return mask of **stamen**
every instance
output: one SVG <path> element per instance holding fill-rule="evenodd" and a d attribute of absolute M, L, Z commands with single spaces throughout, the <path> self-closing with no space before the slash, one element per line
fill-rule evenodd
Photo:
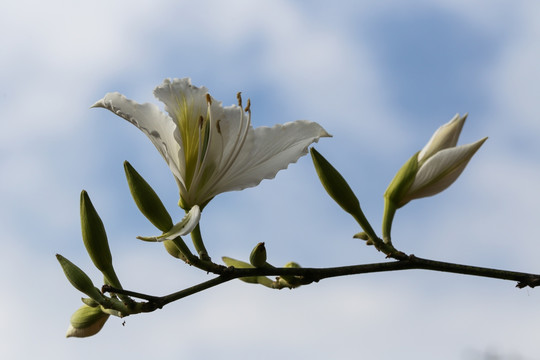
<path fill-rule="evenodd" d="M 211 97 L 209 93 L 207 93 L 206 95 L 206 99 L 209 106 L 210 105 L 212 104 L 212 101 Z"/>
<path fill-rule="evenodd" d="M 241 108 L 242 107 L 242 103 L 241 92 L 238 92 L 237 95 L 238 104 Z"/>

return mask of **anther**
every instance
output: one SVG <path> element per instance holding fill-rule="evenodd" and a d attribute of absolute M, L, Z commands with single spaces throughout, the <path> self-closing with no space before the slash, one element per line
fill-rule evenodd
<path fill-rule="evenodd" d="M 250 100 L 248 97 L 247 104 L 247 105 L 245 109 L 245 112 L 250 112 L 250 107 L 251 105 Z"/>
<path fill-rule="evenodd" d="M 202 115 L 199 117 L 199 119 L 198 126 L 202 129 L 204 121 L 204 119 Z"/>
<path fill-rule="evenodd" d="M 220 125 L 221 120 L 217 120 L 216 125 L 217 130 L 219 134 L 221 134 L 221 130 Z"/>
<path fill-rule="evenodd" d="M 207 102 L 210 106 L 212 104 L 212 100 L 210 94 L 208 93 L 207 92 L 206 97 Z"/>
<path fill-rule="evenodd" d="M 238 104 L 241 108 L 242 107 L 242 103 L 241 92 L 238 92 L 237 95 Z"/>

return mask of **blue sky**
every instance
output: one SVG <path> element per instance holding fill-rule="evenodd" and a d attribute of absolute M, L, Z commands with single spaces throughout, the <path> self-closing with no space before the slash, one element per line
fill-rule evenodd
<path fill-rule="evenodd" d="M 110 320 L 100 334 L 90 339 L 64 339 L 69 319 L 81 296 L 67 283 L 53 254 L 62 253 L 100 282 L 81 243 L 78 196 L 83 188 L 89 193 L 107 228 L 117 271 L 126 288 L 161 295 L 204 281 L 209 277 L 172 259 L 159 245 L 137 242 L 136 235 L 153 235 L 156 231 L 138 212 L 126 187 L 122 164 L 127 159 L 152 184 L 176 219 L 181 218 L 176 185 L 165 163 L 148 139 L 133 126 L 103 110 L 88 108 L 107 92 L 118 91 L 139 102 L 155 102 L 151 91 L 167 77 L 191 77 L 194 84 L 208 87 L 213 97 L 231 105 L 238 91 L 251 100 L 254 126 L 266 126 L 305 118 L 321 124 L 335 137 L 321 140 L 317 147 L 347 178 L 375 228 L 380 228 L 383 192 L 399 166 L 428 141 L 433 131 L 457 113 L 470 113 L 459 143 L 465 144 L 490 136 L 459 180 L 447 191 L 435 197 L 414 201 L 398 212 L 392 233 L 396 245 L 406 252 L 433 259 L 537 273 L 540 161 L 538 95 L 540 91 L 540 4 L 524 1 L 341 1 L 331 5 L 322 1 L 111 1 L 77 2 L 25 0 L 0 4 L 0 45 L 5 50 L 0 58 L 0 225 L 3 249 L 0 262 L 2 354 L 11 359 L 45 357 L 90 359 L 96 356 L 173 359 L 235 358 L 388 359 L 483 359 L 495 354 L 502 359 L 539 359 L 538 342 L 540 311 L 538 290 L 518 290 L 509 282 L 422 271 L 366 275 L 325 281 L 292 291 L 273 291 L 236 281 L 183 300 L 152 314 Z M 224 255 L 246 259 L 255 243 L 264 241 L 274 266 L 294 260 L 305 266 L 328 266 L 383 261 L 383 256 L 350 237 L 359 229 L 325 194 L 307 157 L 255 188 L 218 195 L 203 212 L 202 227 L 207 246 L 215 261 Z"/>

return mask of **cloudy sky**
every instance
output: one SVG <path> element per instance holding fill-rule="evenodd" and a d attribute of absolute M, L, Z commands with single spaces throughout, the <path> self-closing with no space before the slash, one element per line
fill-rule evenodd
<path fill-rule="evenodd" d="M 238 90 L 251 99 L 254 126 L 268 126 L 298 119 L 317 121 L 335 137 L 321 140 L 317 147 L 347 178 L 375 228 L 380 228 L 383 192 L 399 166 L 426 143 L 433 131 L 457 113 L 470 113 L 459 143 L 467 143 L 490 136 L 461 177 L 448 191 L 436 197 L 414 201 L 398 212 L 393 229 L 394 242 L 402 251 L 437 260 L 539 273 L 537 224 L 540 211 L 540 111 L 537 104 L 540 91 L 540 5 L 532 1 L 339 1 L 330 6 L 328 1 L 181 1 L 161 0 L 80 2 L 20 0 L 0 3 L 0 143 L 1 317 L 2 357 L 7 359 L 116 357 L 174 359 L 273 359 L 277 358 L 344 359 L 540 359 L 540 295 L 536 289 L 517 290 L 512 282 L 422 271 L 365 275 L 332 280 L 291 291 L 275 291 L 235 281 L 174 303 L 158 312 L 109 321 L 97 336 L 86 339 L 64 339 L 71 313 L 80 306 L 80 294 L 68 284 L 53 254 L 61 253 L 84 269 L 97 283 L 101 280 L 82 247 L 78 210 L 80 190 L 87 189 L 106 226 L 117 271 L 126 288 L 162 296 L 210 278 L 172 258 L 159 245 L 136 241 L 136 235 L 155 235 L 155 230 L 136 209 L 125 183 L 122 162 L 127 159 L 152 184 L 176 220 L 181 218 L 175 181 L 152 143 L 136 128 L 105 110 L 88 108 L 107 92 L 118 91 L 140 102 L 155 102 L 151 91 L 166 78 L 191 77 L 194 84 L 208 87 L 215 98 L 232 105 Z M 265 241 L 271 262 L 276 266 L 294 260 L 305 266 L 333 266 L 384 261 L 383 256 L 350 237 L 359 230 L 355 222 L 328 198 L 318 180 L 308 156 L 256 188 L 219 195 L 205 210 L 201 224 L 207 247 L 216 262 L 223 255 L 246 259 L 255 243 Z"/>

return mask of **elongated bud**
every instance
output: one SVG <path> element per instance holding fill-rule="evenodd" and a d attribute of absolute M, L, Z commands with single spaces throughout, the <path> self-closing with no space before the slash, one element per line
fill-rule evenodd
<path fill-rule="evenodd" d="M 378 239 L 375 232 L 361 209 L 360 204 L 358 199 L 346 181 L 336 169 L 319 153 L 313 148 L 310 149 L 314 165 L 320 180 L 327 193 L 347 212 L 352 215 L 369 237 L 373 239 Z"/>
<path fill-rule="evenodd" d="M 261 267 L 266 265 L 267 254 L 266 251 L 264 242 L 260 242 L 255 246 L 250 255 L 250 262 L 253 266 L 257 267 Z"/>
<path fill-rule="evenodd" d="M 121 288 L 121 284 L 116 275 L 112 263 L 112 257 L 109 246 L 107 237 L 103 223 L 93 205 L 86 191 L 81 192 L 80 208 L 82 236 L 84 244 L 91 259 L 94 264 L 103 274 L 110 285 Z"/>
<path fill-rule="evenodd" d="M 92 299 L 99 302 L 100 300 L 104 298 L 100 291 L 96 288 L 89 277 L 78 267 L 60 254 L 57 254 L 56 257 L 60 264 L 66 276 L 69 281 L 75 288 L 88 296 Z"/>
<path fill-rule="evenodd" d="M 70 325 L 66 334 L 66 337 L 86 337 L 94 335 L 100 331 L 109 317 L 110 315 L 103 312 L 100 307 L 91 307 L 83 304 L 72 316 L 70 320 Z"/>
<path fill-rule="evenodd" d="M 127 181 L 133 198 L 137 206 L 143 215 L 157 228 L 163 232 L 168 232 L 173 225 L 171 217 L 159 197 L 152 188 L 137 171 L 133 168 L 129 162 L 125 161 L 124 166 Z"/>
<path fill-rule="evenodd" d="M 311 154 L 314 165 L 320 180 L 327 193 L 347 212 L 351 214 L 356 214 L 360 209 L 360 205 L 356 196 L 346 181 L 338 171 L 318 152 L 314 148 L 310 148 Z"/>

